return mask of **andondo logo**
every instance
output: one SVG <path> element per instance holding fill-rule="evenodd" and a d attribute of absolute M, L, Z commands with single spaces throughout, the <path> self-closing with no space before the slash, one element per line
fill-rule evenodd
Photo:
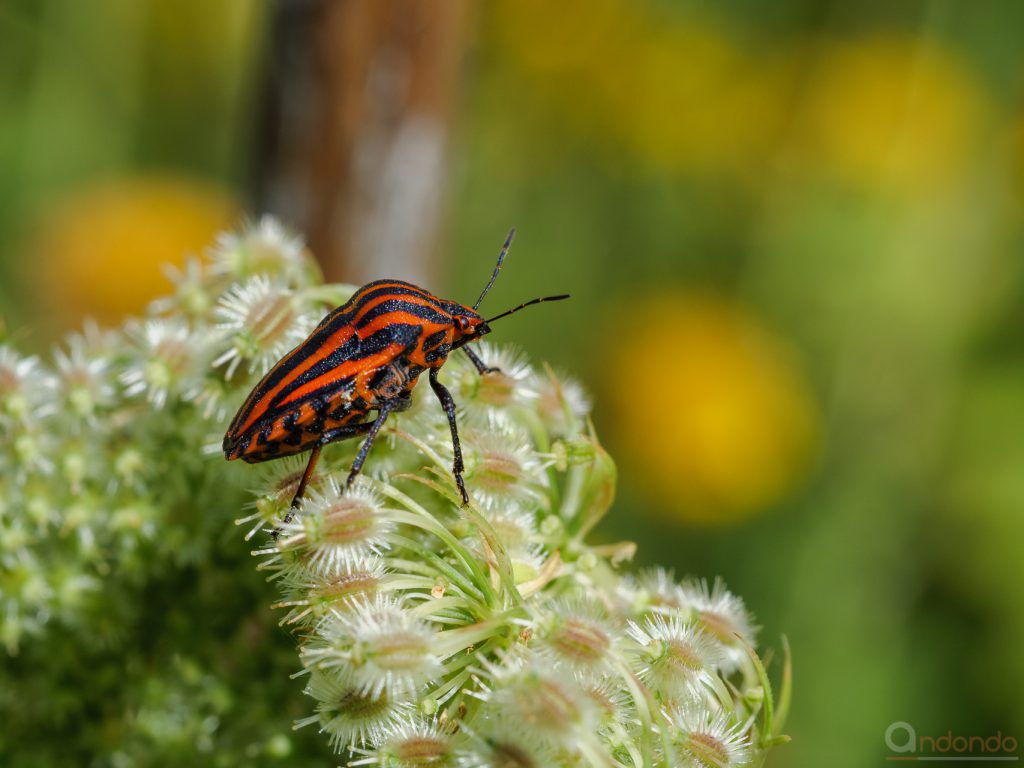
<path fill-rule="evenodd" d="M 972 762 L 984 761 L 999 762 L 1019 761 L 1017 738 L 998 731 L 988 736 L 957 734 L 951 730 L 935 735 L 920 735 L 909 722 L 897 721 L 889 725 L 885 733 L 885 744 L 892 753 L 885 758 L 889 761 Z"/>

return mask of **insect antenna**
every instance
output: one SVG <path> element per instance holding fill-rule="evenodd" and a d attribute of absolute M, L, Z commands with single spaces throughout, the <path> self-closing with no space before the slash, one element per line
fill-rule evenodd
<path fill-rule="evenodd" d="M 516 232 L 514 226 L 509 232 L 498 258 L 496 266 L 490 279 L 483 291 L 472 307 L 475 312 L 493 285 L 503 264 L 506 255 L 509 249 Z"/>
<path fill-rule="evenodd" d="M 529 306 L 544 302 L 564 300 L 570 298 L 570 294 L 563 294 L 536 298 L 519 305 L 500 314 L 486 320 L 485 322 L 489 324 L 495 320 L 502 318 L 515 313 Z"/>

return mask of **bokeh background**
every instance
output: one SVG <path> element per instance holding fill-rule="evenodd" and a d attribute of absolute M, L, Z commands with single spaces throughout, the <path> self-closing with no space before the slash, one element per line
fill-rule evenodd
<path fill-rule="evenodd" d="M 574 299 L 504 320 L 495 334 L 583 381 L 596 402 L 597 428 L 620 467 L 620 497 L 602 535 L 639 542 L 638 562 L 726 580 L 760 620 L 762 647 L 793 646 L 796 685 L 787 745 L 769 756 L 775 766 L 883 764 L 885 727 L 903 719 L 925 734 L 1024 735 L 1024 565 L 1024 258 L 1024 5 L 1015 2 L 885 1 L 494 0 L 490 2 L 248 2 L 244 0 L 3 0 L 0 8 L 0 334 L 25 349 L 41 351 L 88 316 L 114 324 L 170 288 L 161 265 L 183 263 L 244 214 L 275 213 L 306 237 L 330 278 L 354 282 L 400 276 L 467 303 L 477 296 L 508 227 L 520 230 L 506 269 L 486 305 L 496 311 L 535 295 L 570 291 Z"/>

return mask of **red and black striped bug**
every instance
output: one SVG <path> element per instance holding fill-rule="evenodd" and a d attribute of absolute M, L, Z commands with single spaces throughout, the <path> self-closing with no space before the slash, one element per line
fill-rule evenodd
<path fill-rule="evenodd" d="M 250 393 L 229 426 L 222 445 L 226 459 L 258 463 L 311 450 L 311 454 L 284 522 L 289 521 L 303 496 L 323 446 L 333 442 L 366 435 L 346 480 L 349 486 L 361 470 L 376 437 L 389 414 L 409 408 L 412 391 L 422 373 L 428 369 L 430 385 L 446 413 L 450 425 L 454 456 L 452 471 L 464 504 L 470 501 L 462 478 L 463 462 L 453 397 L 436 376 L 452 351 L 462 348 L 481 375 L 492 370 L 466 345 L 491 332 L 490 323 L 536 303 L 569 298 L 567 294 L 536 298 L 486 320 L 476 311 L 497 278 L 516 231 L 512 229 L 504 243 L 491 278 L 472 307 L 439 298 L 424 289 L 399 280 L 378 280 L 361 287 L 346 303 L 329 313 L 306 339 L 274 365 Z M 377 411 L 374 419 L 366 420 L 370 411 Z"/>

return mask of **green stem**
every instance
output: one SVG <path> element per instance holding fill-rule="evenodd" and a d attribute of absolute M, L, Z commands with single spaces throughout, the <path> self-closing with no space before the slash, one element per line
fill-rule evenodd
<path fill-rule="evenodd" d="M 473 575 L 475 584 L 481 588 L 487 599 L 487 604 L 493 607 L 498 604 L 497 597 L 490 585 L 489 579 L 476 560 L 459 542 L 457 538 L 437 523 L 439 531 L 434 531 L 451 549 Z M 405 494 L 387 484 L 377 483 L 379 488 L 383 494 L 403 505 L 407 510 L 436 523 L 436 519 L 425 509 Z M 412 551 L 422 550 L 422 547 L 413 546 Z"/>
<path fill-rule="evenodd" d="M 421 618 L 427 619 L 432 618 L 435 611 L 439 614 L 451 608 L 461 608 L 472 614 L 473 604 L 463 598 L 455 597 L 446 597 L 436 598 L 428 597 L 424 602 L 410 609 L 409 612 Z"/>
<path fill-rule="evenodd" d="M 415 552 L 433 565 L 435 569 L 451 583 L 456 585 L 468 596 L 474 596 L 483 606 L 491 603 L 472 581 L 467 580 L 467 576 L 446 562 L 438 555 L 417 546 L 416 542 L 394 534 L 393 539 L 411 551 Z M 429 573 L 429 568 L 416 568 L 424 564 L 403 559 L 389 558 L 389 562 L 400 563 L 411 569 Z"/>
<path fill-rule="evenodd" d="M 507 629 L 506 616 L 501 615 L 476 624 L 441 632 L 438 636 L 440 652 L 438 655 L 442 658 L 446 658 L 490 638 L 498 632 Z"/>
<path fill-rule="evenodd" d="M 581 465 L 575 465 L 569 469 L 569 475 L 559 514 L 564 522 L 566 529 L 571 535 L 577 533 L 580 524 L 579 511 L 580 498 L 585 481 L 585 467 Z"/>

